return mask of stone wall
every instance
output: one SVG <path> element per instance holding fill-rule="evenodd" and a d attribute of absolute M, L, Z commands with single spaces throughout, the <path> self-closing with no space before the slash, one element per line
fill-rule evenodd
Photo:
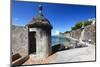
<path fill-rule="evenodd" d="M 46 58 L 50 55 L 51 51 L 51 32 L 45 32 L 47 31 L 40 28 L 29 28 L 29 32 L 35 31 L 36 33 L 36 37 L 35 35 L 36 39 L 36 57 L 39 57 L 36 59 L 41 59 Z"/>
<path fill-rule="evenodd" d="M 28 28 L 27 28 L 20 26 L 12 26 L 12 28 L 11 33 L 12 31 L 11 36 L 11 43 L 12 51 L 13 55 L 17 53 L 18 53 L 22 56 L 24 56 L 28 55 L 30 51 L 28 50 L 31 48 L 33 48 L 33 46 L 28 45 L 29 43 L 28 44 L 29 38 L 28 40 L 29 33 L 33 31 L 36 32 L 36 36 L 35 34 L 36 40 L 36 55 L 40 60 L 40 58 L 44 58 L 48 57 L 48 56 L 51 52 L 51 32 L 49 33 L 42 29 L 38 28 L 29 28 L 29 30 L 28 32 Z"/>
<path fill-rule="evenodd" d="M 90 25 L 86 27 L 85 30 L 84 36 L 85 34 L 84 38 L 85 37 L 84 39 L 88 42 L 90 39 L 92 44 L 93 42 L 93 44 L 96 43 L 96 32 L 95 25 Z"/>
<path fill-rule="evenodd" d="M 28 29 L 20 26 L 12 26 L 12 28 L 11 33 L 12 31 L 11 36 L 11 40 L 12 54 L 14 54 L 18 53 L 22 56 L 24 56 L 28 55 Z"/>
<path fill-rule="evenodd" d="M 70 35 L 72 38 L 79 39 L 81 35 L 81 29 L 76 29 L 78 30 L 74 30 L 70 32 Z"/>
<path fill-rule="evenodd" d="M 95 45 L 96 33 L 95 25 L 89 25 L 84 28 L 85 32 L 84 31 L 84 36 L 83 40 L 87 42 L 89 42 L 89 39 L 93 45 L 94 43 Z M 69 33 L 64 34 L 66 35 L 66 36 L 74 38 L 79 40 L 81 35 L 82 30 L 80 29 L 76 29 L 78 30 L 74 30 Z M 70 35 L 69 36 L 69 34 L 70 34 Z"/>

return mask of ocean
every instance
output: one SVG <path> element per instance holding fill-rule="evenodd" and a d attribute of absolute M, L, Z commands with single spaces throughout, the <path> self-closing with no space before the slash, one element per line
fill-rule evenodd
<path fill-rule="evenodd" d="M 70 43 L 70 39 L 69 39 L 66 37 L 61 36 L 57 35 L 56 36 L 52 36 L 51 40 L 52 42 L 52 46 L 57 44 L 61 44 Z"/>

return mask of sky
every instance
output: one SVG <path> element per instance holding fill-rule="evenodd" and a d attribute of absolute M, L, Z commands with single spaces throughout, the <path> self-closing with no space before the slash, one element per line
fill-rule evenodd
<path fill-rule="evenodd" d="M 93 18 L 96 18 L 96 7 L 94 6 L 78 5 L 66 4 L 50 3 L 41 3 L 42 7 L 43 5 L 43 10 L 42 12 L 45 17 L 49 20 L 53 27 L 52 31 L 52 35 L 56 35 L 60 32 L 64 32 L 70 30 L 71 28 L 72 27 L 78 22 L 86 20 Z M 34 17 L 38 15 L 38 7 L 40 3 L 36 2 L 27 2 L 17 1 L 13 0 L 12 3 L 12 24 L 15 25 L 20 26 L 24 26 L 29 23 L 32 19 Z"/>

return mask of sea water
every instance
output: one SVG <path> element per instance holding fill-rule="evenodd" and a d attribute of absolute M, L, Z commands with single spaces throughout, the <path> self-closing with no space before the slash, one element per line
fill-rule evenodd
<path fill-rule="evenodd" d="M 52 40 L 52 46 L 57 44 L 61 44 L 70 43 L 70 39 L 66 37 L 61 36 L 57 35 L 59 36 L 52 36 L 51 40 L 52 38 L 51 42 Z"/>

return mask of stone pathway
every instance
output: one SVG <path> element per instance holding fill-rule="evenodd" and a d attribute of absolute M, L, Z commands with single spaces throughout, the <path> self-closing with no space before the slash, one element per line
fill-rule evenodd
<path fill-rule="evenodd" d="M 57 55 L 56 59 L 53 61 L 49 63 L 54 63 L 67 62 L 73 62 L 86 61 L 94 61 L 95 59 L 95 47 L 93 44 L 92 46 L 80 48 L 71 49 L 69 50 L 61 51 L 56 53 Z"/>
<path fill-rule="evenodd" d="M 23 65 L 26 65 L 29 64 L 27 65 L 32 64 L 42 64 L 55 63 L 68 62 L 73 62 L 86 61 L 94 61 L 95 59 L 95 47 L 93 44 L 92 46 L 80 48 L 77 48 L 68 50 L 60 51 L 50 56 L 46 59 L 38 61 L 32 60 L 31 58 L 24 63 Z"/>
<path fill-rule="evenodd" d="M 41 60 L 35 60 L 35 58 L 31 58 L 31 56 L 23 65 L 36 64 L 48 64 L 48 63 L 56 58 L 56 54 L 54 54 L 45 59 Z M 34 59 L 34 60 L 33 61 L 33 59 Z"/>

